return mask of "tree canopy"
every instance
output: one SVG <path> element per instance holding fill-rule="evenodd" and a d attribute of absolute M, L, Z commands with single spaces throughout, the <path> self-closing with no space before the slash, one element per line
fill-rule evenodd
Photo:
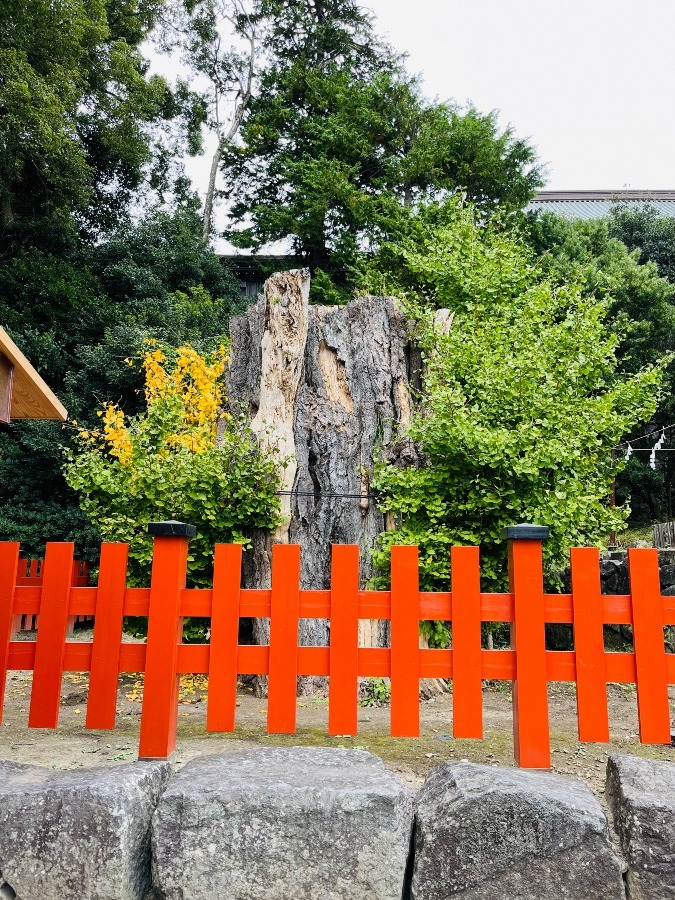
<path fill-rule="evenodd" d="M 610 217 L 600 220 L 569 221 L 549 213 L 534 217 L 528 221 L 527 234 L 545 269 L 560 282 L 576 280 L 586 294 L 604 298 L 608 304 L 607 326 L 621 337 L 618 349 L 619 367 L 622 372 L 635 372 L 675 351 L 675 284 L 668 276 L 668 256 L 675 258 L 675 240 L 669 243 L 669 235 L 675 236 L 672 219 L 655 216 L 647 210 L 632 210 L 617 206 Z M 666 519 L 675 514 L 675 467 L 668 452 L 660 454 L 656 470 L 649 465 L 648 443 L 637 441 L 641 449 L 632 456 L 617 482 L 617 494 L 620 501 L 630 500 L 633 522 L 640 523 Z M 666 370 L 663 394 L 656 410 L 644 428 L 636 428 L 623 438 L 639 438 L 641 434 L 656 431 L 675 422 L 675 404 L 672 387 L 675 382 L 675 362 L 671 361 Z M 673 448 L 673 434 L 666 432 L 665 450 Z"/>
<path fill-rule="evenodd" d="M 178 115 L 177 101 L 165 79 L 147 75 L 147 63 L 138 48 L 152 28 L 163 5 L 161 0 L 7 0 L 0 9 L 0 146 L 0 186 L 3 229 L 0 235 L 0 256 L 5 257 L 30 234 L 34 242 L 47 219 L 59 228 L 69 227 L 71 213 L 77 214 L 78 225 L 96 233 L 117 221 L 133 195 L 145 181 L 153 160 L 153 127 Z"/>
<path fill-rule="evenodd" d="M 238 246 L 255 249 L 282 240 L 313 268 L 313 300 L 342 302 L 356 283 L 399 288 L 417 303 L 442 301 L 458 314 L 444 347 L 490 303 L 503 341 L 515 340 L 515 369 L 524 350 L 509 322 L 520 321 L 523 335 L 536 343 L 535 326 L 524 316 L 523 297 L 540 311 L 545 334 L 578 320 L 582 343 L 604 335 L 588 366 L 605 377 L 604 441 L 648 408 L 640 393 L 664 352 L 673 349 L 672 225 L 646 211 L 619 211 L 605 224 L 570 225 L 552 218 L 522 221 L 523 239 L 507 236 L 543 176 L 533 145 L 500 123 L 498 115 L 427 97 L 399 54 L 377 35 L 371 14 L 353 0 L 8 0 L 0 6 L 0 320 L 65 403 L 78 424 L 16 423 L 0 429 L 0 534 L 37 553 L 45 540 L 74 538 L 92 559 L 102 530 L 85 518 L 60 470 L 78 429 L 96 429 L 96 410 L 113 406 L 140 429 L 147 404 L 140 369 L 122 363 L 139 355 L 149 338 L 209 355 L 223 340 L 230 316 L 241 309 L 240 287 L 214 251 L 209 201 L 202 206 L 178 159 L 202 151 L 207 128 L 219 134 L 216 154 L 228 215 L 227 234 Z M 160 52 L 181 55 L 191 77 L 171 83 L 151 71 L 149 46 L 155 39 Z M 507 387 L 495 377 L 494 397 L 486 396 L 485 421 L 469 406 L 465 425 L 485 430 Z M 579 428 L 588 437 L 581 410 L 590 410 L 590 377 L 580 385 Z M 658 424 L 671 415 L 671 391 L 650 419 Z M 498 347 L 485 343 L 485 364 L 499 368 Z M 470 391 L 455 368 L 436 374 Z M 464 232 L 467 249 L 479 256 L 461 260 L 457 242 Z M 432 396 L 429 421 L 445 414 Z M 626 384 L 635 386 L 635 409 L 630 408 Z M 601 466 L 588 482 L 604 486 Z M 476 341 L 490 337 L 476 325 Z M 502 267 L 494 270 L 488 247 Z M 484 244 L 474 234 L 480 221 Z M 515 442 L 510 453 L 526 452 Z"/>
<path fill-rule="evenodd" d="M 401 57 L 375 35 L 370 18 L 353 2 L 308 3 L 297 0 L 290 3 L 260 2 L 264 22 L 263 45 L 268 59 L 242 128 L 242 146 L 230 146 L 222 156 L 231 225 L 225 233 L 237 246 L 257 248 L 273 241 L 288 240 L 313 268 L 324 270 L 352 265 L 360 253 L 396 232 L 417 205 L 459 192 L 486 209 L 497 207 L 509 210 L 522 207 L 542 181 L 532 145 L 516 137 L 510 127 L 500 132 L 497 116 L 425 99 L 416 79 L 407 73 Z"/>
<path fill-rule="evenodd" d="M 446 584 L 451 544 L 481 544 L 485 585 L 504 588 L 505 564 L 501 527 L 526 520 L 550 527 L 551 537 L 544 548 L 548 578 L 563 570 L 568 547 L 578 544 L 599 544 L 628 517 L 628 507 L 611 507 L 607 501 L 620 460 L 613 458 L 612 447 L 632 428 L 651 417 L 657 405 L 662 374 L 658 365 L 621 375 L 617 355 L 618 337 L 607 328 L 607 301 L 585 293 L 580 284 L 570 280 L 562 285 L 548 274 L 522 238 L 496 221 L 482 224 L 475 208 L 455 203 L 453 215 L 446 207 L 443 225 L 420 222 L 415 238 L 385 246 L 367 270 L 365 285 L 388 283 L 391 292 L 407 297 L 408 308 L 419 323 L 419 338 L 425 357 L 424 399 L 406 435 L 421 449 L 420 464 L 408 468 L 383 461 L 375 475 L 382 507 L 398 515 L 399 528 L 382 536 L 379 564 L 386 566 L 386 550 L 391 543 L 420 544 L 422 582 L 426 589 Z M 436 308 L 446 308 L 453 316 L 445 330 L 433 320 Z"/>

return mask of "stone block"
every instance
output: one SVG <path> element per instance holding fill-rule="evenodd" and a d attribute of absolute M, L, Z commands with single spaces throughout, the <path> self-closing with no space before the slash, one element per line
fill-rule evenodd
<path fill-rule="evenodd" d="M 606 594 L 627 594 L 629 590 L 629 583 L 627 563 L 625 558 L 622 560 L 610 559 L 601 561 L 600 565 L 601 585 L 602 592 Z"/>
<path fill-rule="evenodd" d="M 153 817 L 153 868 L 156 887 L 167 900 L 388 900 L 401 900 L 412 825 L 412 799 L 403 783 L 375 757 L 363 751 L 305 747 L 301 748 L 263 748 L 246 752 L 234 752 L 192 760 L 172 779 Z"/>
<path fill-rule="evenodd" d="M 24 900 L 143 900 L 151 886 L 150 820 L 171 770 L 169 763 L 134 763 L 106 768 L 59 771 L 0 760 L 0 897 L 15 897 Z"/>
<path fill-rule="evenodd" d="M 607 762 L 607 796 L 613 812 L 615 828 L 619 835 L 628 866 L 628 887 L 630 900 L 673 900 L 675 896 L 675 763 L 624 756 L 612 756 Z"/>
<path fill-rule="evenodd" d="M 660 566 L 660 582 L 662 589 L 673 588 L 675 585 L 675 565 L 669 564 Z"/>
<path fill-rule="evenodd" d="M 415 852 L 411 897 L 415 900 L 494 900 L 499 897 L 523 900 L 624 900 L 623 864 L 611 846 L 605 817 L 593 792 L 580 782 L 547 773 L 463 763 L 447 763 L 430 774 L 416 801 Z"/>

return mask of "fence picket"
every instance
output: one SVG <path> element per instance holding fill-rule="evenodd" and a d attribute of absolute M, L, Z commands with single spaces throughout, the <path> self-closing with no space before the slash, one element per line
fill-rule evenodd
<path fill-rule="evenodd" d="M 300 567 L 300 546 L 277 544 L 272 547 L 272 585 L 270 631 L 267 730 L 273 734 L 292 734 L 296 731 L 298 634 Z"/>
<path fill-rule="evenodd" d="M 2 723 L 9 651 L 9 645 L 14 629 L 14 616 L 13 612 L 15 587 L 17 583 L 20 545 L 18 542 L 0 543 L 0 723 Z"/>
<path fill-rule="evenodd" d="M 599 550 L 592 548 L 572 548 L 571 553 L 571 569 L 575 658 L 576 672 L 578 731 L 579 741 L 609 742 L 609 730 L 603 624 L 603 607 L 601 589 Z"/>
<path fill-rule="evenodd" d="M 516 672 L 513 688 L 514 753 L 518 765 L 528 768 L 550 768 L 550 747 L 546 664 L 542 548 L 541 542 L 532 540 L 509 540 L 509 573 L 510 589 L 514 597 L 514 621 L 511 627 L 511 646 L 515 653 Z"/>
<path fill-rule="evenodd" d="M 101 552 L 96 604 L 89 689 L 85 724 L 87 728 L 108 730 L 115 726 L 120 655 L 123 627 L 123 610 L 127 576 L 128 544 L 103 543 L 101 547 Z"/>
<path fill-rule="evenodd" d="M 180 614 L 181 591 L 185 588 L 188 550 L 188 539 L 183 537 L 156 536 L 155 540 L 152 566 L 143 703 L 142 708 L 139 751 L 139 758 L 165 758 L 173 752 L 176 742 L 179 678 L 177 671 L 177 648 L 182 639 L 183 620 Z"/>
<path fill-rule="evenodd" d="M 629 548 L 628 558 L 632 611 L 640 740 L 644 743 L 670 744 L 670 718 L 668 688 L 668 672 L 665 647 L 663 605 L 661 594 L 657 550 Z"/>
<path fill-rule="evenodd" d="M 69 621 L 69 605 L 74 549 L 74 543 L 47 543 L 44 562 L 33 677 L 28 723 L 29 727 L 54 728 L 58 725 L 64 655 Z"/>
<path fill-rule="evenodd" d="M 452 547 L 451 552 L 452 600 L 453 699 L 453 734 L 455 738 L 483 738 L 482 689 L 480 566 L 478 547 Z"/>
<path fill-rule="evenodd" d="M 358 726 L 358 654 L 359 636 L 358 615 L 359 593 L 359 547 L 355 545 L 334 545 L 332 551 L 332 575 L 331 579 L 329 707 L 328 730 L 330 735 L 356 735 Z"/>
<path fill-rule="evenodd" d="M 396 737 L 417 737 L 420 733 L 419 688 L 420 672 L 419 625 L 420 607 L 418 562 L 418 548 L 414 546 L 392 546 L 391 551 L 391 698 L 390 702 L 391 734 Z"/>
<path fill-rule="evenodd" d="M 242 544 L 228 545 L 218 544 L 215 548 L 209 660 L 209 676 L 206 727 L 209 732 L 232 732 L 235 728 L 237 680 L 238 633 L 239 629 L 242 553 Z"/>

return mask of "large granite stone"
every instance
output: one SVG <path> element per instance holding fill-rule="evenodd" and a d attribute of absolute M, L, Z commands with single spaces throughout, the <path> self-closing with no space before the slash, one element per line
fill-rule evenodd
<path fill-rule="evenodd" d="M 0 760 L 0 897 L 16 897 L 21 900 L 143 900 L 150 887 L 150 820 L 172 768 L 166 763 L 135 763 L 105 768 L 59 771 Z"/>
<path fill-rule="evenodd" d="M 230 753 L 192 760 L 172 779 L 153 817 L 153 867 L 155 883 L 166 900 L 381 900 L 401 900 L 412 825 L 412 801 L 405 786 L 375 757 L 363 751 L 317 748 L 263 748 L 251 751 Z"/>
<path fill-rule="evenodd" d="M 412 888 L 412 900 L 447 900 L 451 897 L 466 900 L 495 900 L 501 898 L 528 900 L 624 900 L 622 863 L 611 847 L 605 816 L 592 792 L 580 782 L 550 774 L 461 763 L 447 763 L 430 774 L 416 801 L 415 854 Z"/>
<path fill-rule="evenodd" d="M 675 897 L 675 763 L 644 759 L 628 756 L 612 756 L 607 762 L 607 796 L 613 812 L 615 828 L 618 832 L 629 867 L 628 882 L 630 900 L 670 900 Z"/>

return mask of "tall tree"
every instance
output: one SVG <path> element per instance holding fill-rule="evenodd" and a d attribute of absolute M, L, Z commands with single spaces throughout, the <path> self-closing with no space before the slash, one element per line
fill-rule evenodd
<path fill-rule="evenodd" d="M 122 399 L 134 409 L 138 407 L 138 377 L 119 361 L 135 353 L 149 331 L 170 341 L 199 340 L 223 331 L 223 321 L 237 299 L 237 287 L 201 237 L 201 223 L 184 184 L 178 183 L 173 211 L 141 214 L 144 203 L 166 182 L 171 140 L 186 140 L 200 122 L 193 95 L 183 86 L 173 93 L 164 79 L 151 75 L 141 48 L 169 0 L 6 0 L 0 9 L 0 319 L 77 419 L 92 417 L 95 402 Z M 34 553 L 46 539 L 75 538 L 92 549 L 96 542 L 61 475 L 64 449 L 73 431 L 50 423 L 17 423 L 0 428 L 0 536 L 21 540 Z"/>
<path fill-rule="evenodd" d="M 178 50 L 182 61 L 190 71 L 192 78 L 204 83 L 203 87 L 192 82 L 193 89 L 198 91 L 202 112 L 202 122 L 216 137 L 216 146 L 212 156 L 203 212 L 203 238 L 208 239 L 212 232 L 218 171 L 224 148 L 236 139 L 253 94 L 256 71 L 259 22 L 252 3 L 245 0 L 180 0 L 170 6 L 162 28 L 161 44 L 166 51 Z M 201 148 L 195 145 L 193 151 Z"/>
<path fill-rule="evenodd" d="M 618 203 L 613 206 L 608 222 L 610 235 L 622 241 L 631 251 L 639 249 L 639 259 L 642 263 L 651 262 L 655 264 L 660 275 L 675 285 L 675 217 L 661 215 L 656 207 L 649 203 L 636 207 Z"/>
<path fill-rule="evenodd" d="M 390 292 L 406 295 L 420 328 L 419 335 L 426 359 L 423 402 L 408 431 L 422 452 L 418 466 L 407 467 L 383 463 L 375 479 L 384 507 L 399 515 L 400 529 L 381 537 L 384 551 L 392 543 L 420 544 L 423 583 L 428 587 L 446 584 L 451 544 L 480 544 L 485 582 L 502 589 L 505 567 L 501 527 L 520 521 L 533 521 L 551 528 L 545 551 L 548 576 L 553 576 L 564 568 L 567 549 L 577 543 L 604 543 L 611 529 L 626 520 L 628 508 L 611 508 L 606 501 L 619 460 L 612 457 L 612 447 L 638 422 L 648 420 L 656 406 L 662 373 L 658 364 L 629 375 L 618 375 L 617 338 L 606 326 L 607 302 L 588 296 L 573 280 L 561 285 L 541 268 L 529 246 L 494 221 L 485 225 L 472 207 L 455 205 L 455 214 L 440 225 L 421 222 L 416 236 L 389 246 L 370 264 L 378 278 L 387 278 Z M 442 329 L 433 318 L 437 306 L 455 314 Z M 377 560 L 384 566 L 387 558 L 383 552 Z"/>
<path fill-rule="evenodd" d="M 352 263 L 361 251 L 395 230 L 417 204 L 461 191 L 477 203 L 509 209 L 523 205 L 542 179 L 531 145 L 515 137 L 510 129 L 500 133 L 494 112 L 484 117 L 471 108 L 465 114 L 452 105 L 425 101 L 416 80 L 407 74 L 400 57 L 375 35 L 370 17 L 353 0 L 261 2 L 260 9 L 265 15 L 262 46 L 267 60 L 242 130 L 243 146 L 230 147 L 223 157 L 232 226 L 226 234 L 237 245 L 254 247 L 285 238 L 316 268 Z"/>
<path fill-rule="evenodd" d="M 147 63 L 138 48 L 154 24 L 162 4 L 159 0 L 8 0 L 0 6 L 0 143 L 0 200 L 3 227 L 0 236 L 0 253 L 5 258 L 26 240 L 27 230 L 36 241 L 44 222 L 58 222 L 60 228 L 69 223 L 70 214 L 77 214 L 79 225 L 97 233 L 114 223 L 143 181 L 152 159 L 153 126 L 175 116 L 178 107 L 166 81 L 158 76 L 147 77 Z"/>
<path fill-rule="evenodd" d="M 661 273 L 668 273 L 668 235 L 672 228 L 671 220 L 654 217 L 650 212 L 618 209 L 608 219 L 572 221 L 548 213 L 530 217 L 527 226 L 529 240 L 539 254 L 542 266 L 557 280 L 563 283 L 573 280 L 580 284 L 586 295 L 602 298 L 609 304 L 607 327 L 620 337 L 618 355 L 622 372 L 633 372 L 675 351 L 675 284 Z M 617 482 L 617 494 L 620 502 L 630 499 L 633 523 L 644 523 L 671 517 L 675 512 L 675 462 L 672 451 L 658 455 L 655 469 L 651 468 L 646 449 L 658 440 L 656 434 L 650 443 L 639 440 L 632 442 L 641 449 L 632 455 Z M 665 388 L 660 402 L 649 422 L 623 437 L 636 438 L 675 422 L 675 402 L 672 389 L 675 377 L 675 362 L 671 361 L 665 373 Z M 674 450 L 675 431 L 665 433 L 664 451 Z"/>

